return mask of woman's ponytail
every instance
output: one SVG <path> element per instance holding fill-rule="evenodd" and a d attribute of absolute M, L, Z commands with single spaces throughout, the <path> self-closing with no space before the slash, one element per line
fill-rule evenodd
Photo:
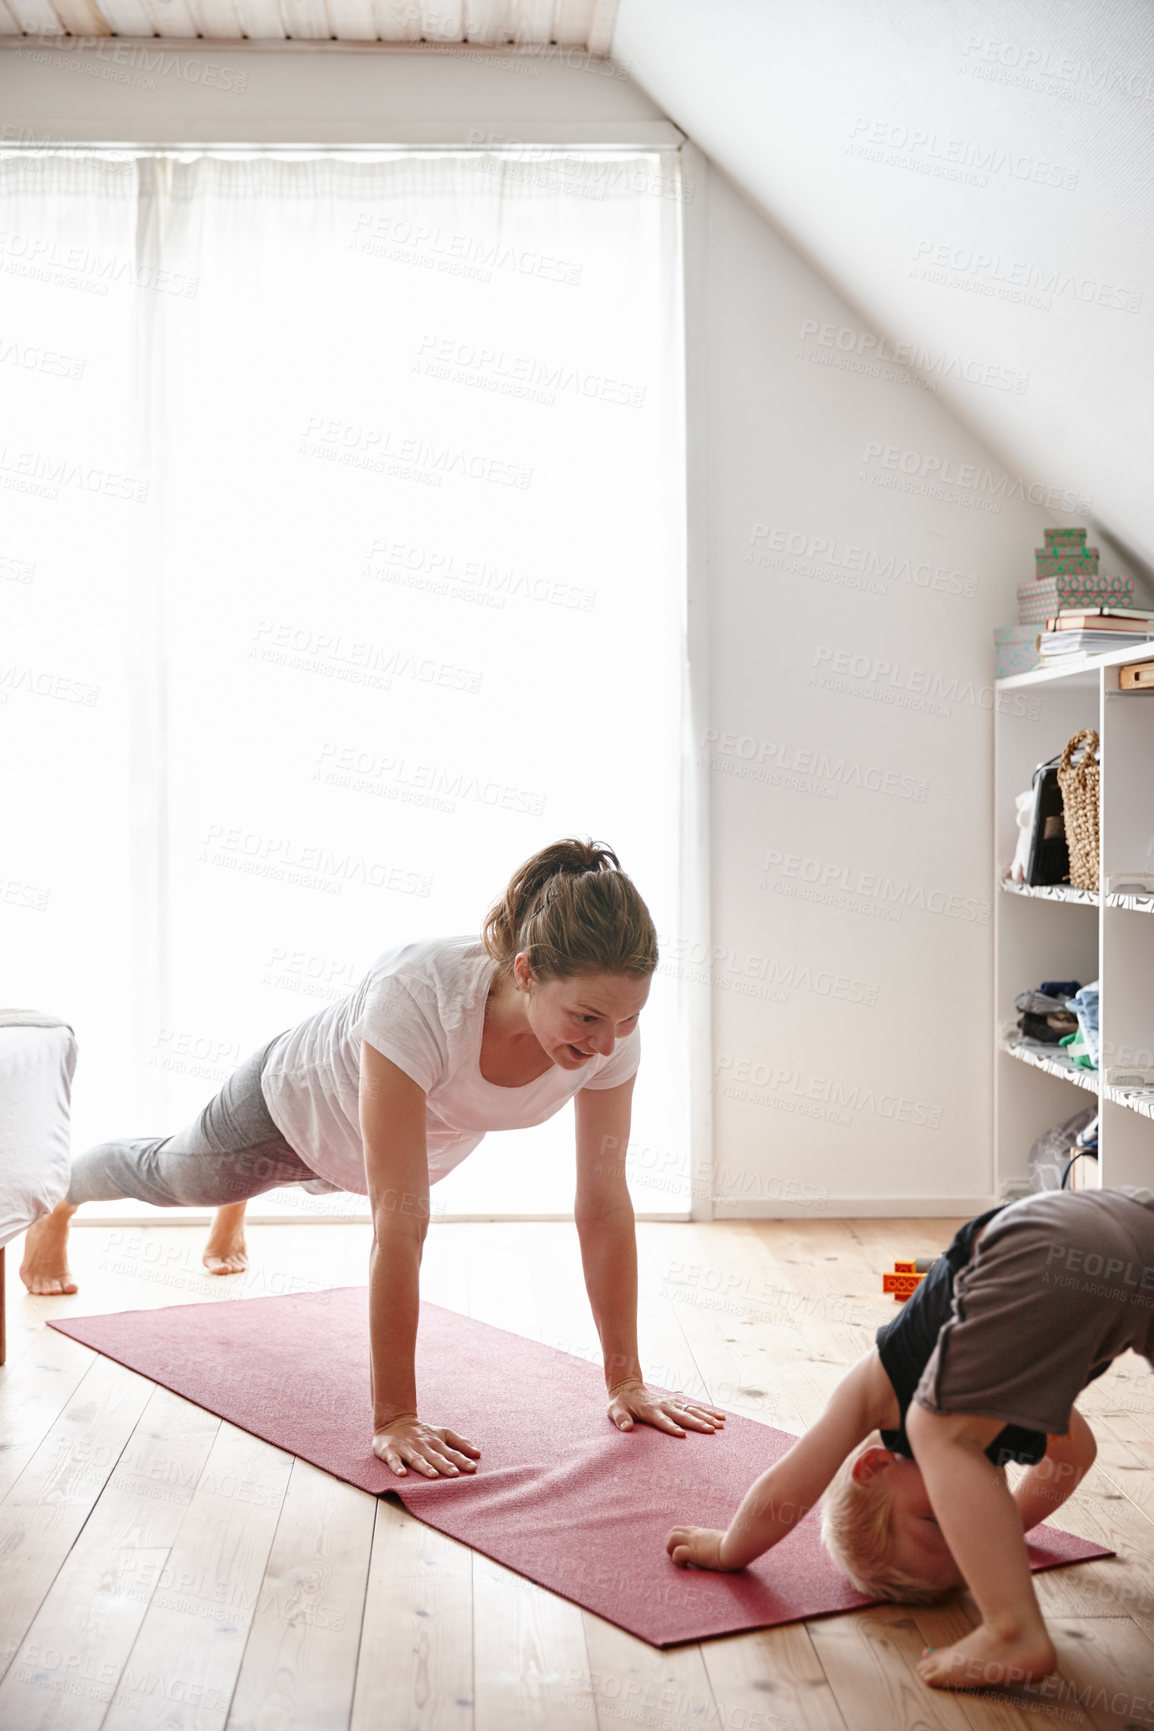
<path fill-rule="evenodd" d="M 538 980 L 590 973 L 623 974 L 637 979 L 650 976 L 658 963 L 656 933 L 647 907 L 630 879 L 621 869 L 616 855 L 607 845 L 567 837 L 540 850 L 521 865 L 485 920 L 481 938 L 500 976 L 508 973 L 518 952 L 525 952 Z"/>

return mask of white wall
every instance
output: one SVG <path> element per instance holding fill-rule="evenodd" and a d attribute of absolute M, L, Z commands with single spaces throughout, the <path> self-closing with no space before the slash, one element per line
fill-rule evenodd
<path fill-rule="evenodd" d="M 990 1194 L 991 628 L 1014 619 L 1016 583 L 1029 579 L 1044 524 L 1085 520 L 1067 497 L 1037 503 L 935 394 L 878 349 L 861 318 L 724 177 L 691 167 L 685 208 L 695 287 L 688 308 L 694 445 L 708 457 L 692 478 L 709 658 L 706 710 L 698 735 L 712 806 L 713 931 L 680 933 L 663 962 L 708 982 L 714 1018 L 716 1188 L 720 1213 L 953 1212 L 977 1208 Z M 538 66 L 536 77 L 500 58 L 212 53 L 120 68 L 157 79 L 155 91 L 88 75 L 75 54 L 46 61 L 0 52 L 0 102 L 10 137 L 388 140 L 392 123 L 416 117 L 515 138 L 530 126 L 644 126 L 662 115 L 627 79 L 560 62 Z M 965 332 L 938 345 L 945 359 L 1007 367 L 1012 357 L 971 349 Z M 222 82 L 213 87 L 187 76 L 192 62 L 214 62 Z M 1105 568 L 1129 569 L 1099 534 Z"/>
<path fill-rule="evenodd" d="M 708 198 L 703 370 L 709 381 L 705 443 L 710 453 L 708 538 L 711 651 L 708 742 L 712 813 L 715 1187 L 719 1214 L 975 1210 L 991 1193 L 991 892 L 992 628 L 1015 619 L 1015 585 L 1030 580 L 1043 526 L 1085 519 L 1015 498 L 1016 480 L 908 369 L 879 358 L 865 323 L 716 169 Z M 1131 569 L 1104 544 L 1103 568 Z"/>

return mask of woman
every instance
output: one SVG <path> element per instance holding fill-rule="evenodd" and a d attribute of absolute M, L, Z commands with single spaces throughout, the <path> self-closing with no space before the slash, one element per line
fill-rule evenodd
<path fill-rule="evenodd" d="M 243 1064 L 194 1123 L 171 1138 L 101 1143 L 75 1162 L 67 1198 L 28 1232 L 22 1275 L 30 1292 L 74 1291 L 65 1255 L 69 1220 L 81 1202 L 130 1196 L 159 1205 L 224 1205 L 226 1238 L 245 1199 L 289 1182 L 368 1194 L 375 1229 L 369 1267 L 370 1354 L 375 1452 L 399 1476 L 412 1468 L 430 1477 L 473 1471 L 480 1451 L 470 1440 L 419 1417 L 414 1371 L 421 1254 L 429 1217 L 429 1187 L 465 1158 L 489 1130 L 536 1126 L 574 1099 L 577 1146 L 576 1218 L 586 1284 L 603 1351 L 610 1419 L 625 1431 L 638 1421 L 682 1437 L 686 1427 L 710 1433 L 725 1421 L 713 1407 L 649 1392 L 641 1374 L 636 1340 L 637 1264 L 633 1214 L 625 1177 L 631 1101 L 640 1048 L 638 1020 L 657 960 L 656 934 L 645 903 L 609 848 L 568 838 L 542 850 L 522 865 L 486 919 L 481 942 L 462 937 L 409 944 L 384 952 L 354 992 L 281 1035 Z"/>

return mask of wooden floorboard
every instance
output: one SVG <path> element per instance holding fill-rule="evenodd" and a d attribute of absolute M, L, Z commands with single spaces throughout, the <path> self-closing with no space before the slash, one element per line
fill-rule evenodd
<path fill-rule="evenodd" d="M 273 1541 L 294 1461 L 289 1455 L 226 1423 L 221 1424 L 170 1550 L 165 1574 L 155 1584 L 101 1731 L 156 1731 L 159 1726 L 179 1725 L 187 1731 L 212 1731 L 225 1724 L 250 1630 L 269 1569 Z"/>
<path fill-rule="evenodd" d="M 169 1555 L 221 1424 L 218 1418 L 156 1387 L 78 1537 L 69 1549 L 0 1688 L 0 1725 L 88 1731 L 100 1727 L 153 1593 L 173 1586 Z"/>
<path fill-rule="evenodd" d="M 377 1499 L 298 1459 L 294 1462 L 233 1697 L 229 1723 L 237 1731 L 258 1731 L 275 1724 L 309 1725 L 315 1731 L 344 1731 L 349 1724 L 366 1593 Z"/>
<path fill-rule="evenodd" d="M 409 1731 L 473 1731 L 473 1551 L 407 1515 L 400 1503 L 384 1497 L 377 1499 L 370 1571 L 362 1618 L 351 1731 L 379 1731 L 393 1726 Z"/>
<path fill-rule="evenodd" d="M 838 1700 L 853 1704 L 852 1731 L 890 1731 L 891 1727 L 917 1727 L 919 1731 L 969 1731 L 965 1710 L 958 1698 L 928 1690 L 915 1673 L 926 1644 L 910 1611 L 901 1607 L 880 1607 L 814 1622 L 810 1631 L 817 1657 Z"/>
<path fill-rule="evenodd" d="M 703 1644 L 704 1663 L 719 1710 L 719 1723 L 723 1726 L 747 1726 L 763 1731 L 857 1731 L 853 1700 L 840 1702 L 815 1650 L 810 1626 L 797 1624 Z"/>
<path fill-rule="evenodd" d="M 1083 1404 L 1099 1437 L 1100 1458 L 1059 1523 L 1115 1549 L 1118 1557 L 1036 1577 L 1061 1659 L 1060 1674 L 1033 1689 L 947 1696 L 924 1689 L 915 1670 L 924 1645 L 946 1643 L 973 1619 L 967 1599 L 928 1609 L 892 1606 L 661 1652 L 412 1519 L 394 1499 L 367 1497 L 44 1327 L 48 1318 L 364 1283 L 370 1237 L 368 1226 L 250 1227 L 251 1270 L 232 1284 L 201 1271 L 201 1230 L 168 1225 L 73 1232 L 77 1296 L 31 1301 L 18 1283 L 18 1253 L 7 1259 L 8 1363 L 0 1369 L 0 1725 L 7 1731 L 538 1731 L 693 1731 L 1021 1731 L 1043 1725 L 1113 1731 L 1154 1724 L 1154 1380 L 1131 1354 L 1087 1390 Z M 881 1272 L 898 1256 L 935 1253 L 950 1240 L 958 1220 L 807 1220 L 643 1225 L 639 1230 L 642 1359 L 653 1380 L 793 1433 L 805 1427 L 896 1307 L 881 1291 Z M 595 1361 L 598 1353 L 573 1227 L 563 1223 L 434 1225 L 421 1269 L 424 1298 Z"/>

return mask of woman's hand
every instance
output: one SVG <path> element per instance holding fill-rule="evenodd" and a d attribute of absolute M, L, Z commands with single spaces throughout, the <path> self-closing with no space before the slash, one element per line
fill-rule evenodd
<path fill-rule="evenodd" d="M 719 1409 L 678 1396 L 657 1396 L 641 1380 L 631 1380 L 610 1391 L 608 1415 L 620 1430 L 631 1430 L 635 1421 L 649 1424 L 672 1435 L 684 1436 L 687 1428 L 711 1434 L 725 1423 L 725 1415 Z"/>
<path fill-rule="evenodd" d="M 481 1451 L 470 1441 L 449 1428 L 426 1425 L 414 1414 L 401 1414 L 392 1419 L 387 1426 L 374 1434 L 372 1446 L 374 1454 L 381 1459 L 400 1477 L 407 1473 L 407 1464 L 427 1477 L 456 1476 L 463 1472 L 473 1472 Z"/>
<path fill-rule="evenodd" d="M 718 1571 L 726 1570 L 727 1566 L 721 1560 L 721 1544 L 725 1534 L 719 1530 L 682 1526 L 671 1529 L 666 1541 L 666 1549 L 675 1564 L 683 1567 L 688 1565 Z"/>

